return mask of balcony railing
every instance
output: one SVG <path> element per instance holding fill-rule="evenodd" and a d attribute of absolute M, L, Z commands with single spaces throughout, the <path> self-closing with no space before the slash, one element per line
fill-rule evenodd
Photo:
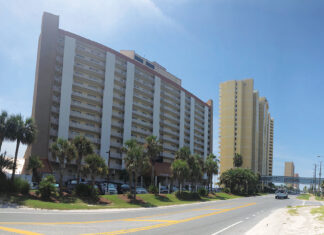
<path fill-rule="evenodd" d="M 70 115 L 74 117 L 85 119 L 98 122 L 101 123 L 101 118 L 97 116 L 93 116 L 85 114 L 86 113 L 82 113 L 76 112 L 71 110 Z"/>
<path fill-rule="evenodd" d="M 97 97 L 94 97 L 86 95 L 82 93 L 83 94 L 77 93 L 79 92 L 72 91 L 72 95 L 74 95 L 74 96 L 83 98 L 93 101 L 100 102 L 100 103 L 102 102 L 101 98 Z"/>
<path fill-rule="evenodd" d="M 84 137 L 93 143 L 98 144 L 100 144 L 100 139 L 98 138 L 86 136 Z M 70 131 L 69 136 L 70 139 L 74 139 L 76 136 L 80 136 L 80 134 L 72 133 Z"/>
<path fill-rule="evenodd" d="M 92 106 L 82 103 L 77 102 L 72 100 L 71 103 L 73 105 L 77 107 L 79 107 L 94 111 L 101 112 L 101 108 L 97 106 Z"/>
<path fill-rule="evenodd" d="M 100 128 L 95 126 L 91 126 L 79 123 L 70 122 L 70 127 L 72 127 L 80 129 L 89 131 L 94 132 L 100 133 L 101 129 Z"/>

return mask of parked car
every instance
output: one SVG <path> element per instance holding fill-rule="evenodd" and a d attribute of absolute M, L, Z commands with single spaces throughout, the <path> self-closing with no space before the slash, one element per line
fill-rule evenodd
<path fill-rule="evenodd" d="M 139 194 L 147 194 L 148 192 L 145 188 L 141 187 L 136 187 L 136 193 Z"/>
<path fill-rule="evenodd" d="M 127 184 L 122 184 L 120 188 L 121 188 L 121 193 L 125 193 L 130 191 L 130 186 Z"/>
<path fill-rule="evenodd" d="M 117 194 L 118 192 L 115 186 L 114 185 L 109 183 L 106 192 L 105 190 L 105 194 Z"/>
<path fill-rule="evenodd" d="M 164 186 L 160 186 L 160 193 L 166 194 L 169 193 L 168 187 Z"/>
<path fill-rule="evenodd" d="M 288 199 L 288 194 L 287 190 L 281 189 L 279 190 L 277 190 L 275 194 L 275 198 L 278 199 L 282 198 L 284 199 Z"/>

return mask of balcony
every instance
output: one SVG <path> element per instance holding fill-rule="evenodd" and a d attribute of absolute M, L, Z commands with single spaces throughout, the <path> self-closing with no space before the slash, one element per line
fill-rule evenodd
<path fill-rule="evenodd" d="M 54 124 L 58 125 L 58 121 L 59 123 L 58 119 L 57 119 L 53 117 L 50 118 L 52 124 Z"/>
<path fill-rule="evenodd" d="M 101 76 L 105 74 L 103 70 L 94 68 L 90 66 L 84 64 L 76 63 L 73 65 L 77 68 L 82 69 L 86 71 L 91 72 L 95 74 L 100 76 L 101 74 Z"/>
<path fill-rule="evenodd" d="M 165 128 L 161 129 L 162 131 L 162 133 L 167 133 L 173 135 L 177 137 L 179 136 L 179 133 L 175 131 Z"/>
<path fill-rule="evenodd" d="M 164 136 L 162 138 L 163 143 L 165 141 L 167 141 L 173 143 L 177 145 L 178 145 L 179 141 L 180 140 L 172 138 Z"/>
<path fill-rule="evenodd" d="M 124 111 L 124 105 L 117 103 L 113 102 L 112 106 L 120 110 Z"/>
<path fill-rule="evenodd" d="M 140 128 L 132 126 L 132 131 L 142 134 L 146 136 L 148 136 L 152 134 L 152 132 L 150 131 L 144 130 Z"/>
<path fill-rule="evenodd" d="M 95 97 L 89 96 L 83 93 L 81 94 L 77 92 L 73 91 L 72 90 L 72 94 L 73 96 L 81 98 L 86 99 L 97 102 L 101 103 L 102 101 L 102 99 L 98 97 Z"/>
<path fill-rule="evenodd" d="M 90 81 L 95 82 L 101 85 L 104 85 L 104 81 L 102 79 L 93 77 L 89 75 L 75 71 L 74 74 L 74 76 L 82 78 Z"/>
<path fill-rule="evenodd" d="M 82 108 L 87 109 L 93 111 L 101 112 L 101 108 L 97 106 L 91 106 L 87 104 L 77 102 L 77 101 L 72 100 L 71 102 L 71 106 L 72 104 L 73 106 Z"/>
<path fill-rule="evenodd" d="M 172 113 L 173 114 L 177 115 L 177 117 L 180 113 L 179 110 L 174 109 L 164 105 L 164 106 L 161 107 L 166 111 L 168 111 Z"/>
<path fill-rule="evenodd" d="M 70 127 L 71 127 L 83 130 L 99 133 L 101 132 L 101 128 L 94 126 L 90 126 L 85 124 L 70 122 Z"/>
<path fill-rule="evenodd" d="M 177 88 L 172 88 L 166 85 L 162 85 L 161 87 L 169 92 L 173 94 L 177 97 L 179 97 L 180 93 L 180 91 L 178 90 L 175 89 Z"/>
<path fill-rule="evenodd" d="M 176 108 L 174 109 L 178 110 L 180 109 L 180 105 L 176 104 L 173 102 L 165 98 L 161 97 L 161 101 L 165 103 L 166 104 L 171 105 L 169 106 Z"/>
<path fill-rule="evenodd" d="M 54 129 L 50 129 L 50 136 L 57 136 L 58 135 L 58 131 Z"/>
<path fill-rule="evenodd" d="M 165 97 L 163 98 L 169 99 L 176 103 L 178 105 L 180 105 L 180 98 L 176 96 L 173 94 L 168 93 L 164 91 L 161 91 L 161 95 Z"/>
<path fill-rule="evenodd" d="M 74 56 L 82 62 L 90 63 L 91 65 L 98 66 L 103 69 L 105 68 L 105 63 L 101 61 L 92 59 L 92 58 L 87 57 L 82 55 L 76 54 L 76 56 Z"/>
<path fill-rule="evenodd" d="M 160 124 L 168 126 L 176 129 L 179 130 L 179 126 L 169 122 L 165 120 L 161 120 Z"/>
<path fill-rule="evenodd" d="M 126 71 L 122 70 L 118 68 L 115 68 L 115 73 L 121 76 L 121 77 L 125 77 L 127 75 Z"/>
<path fill-rule="evenodd" d="M 122 119 L 124 118 L 124 114 L 122 113 L 121 115 L 119 112 L 115 111 L 112 112 L 112 117 L 114 117 Z"/>
<path fill-rule="evenodd" d="M 135 84 L 134 83 L 134 88 L 138 90 L 138 92 L 140 92 L 141 94 L 141 92 L 146 94 L 150 96 L 151 97 L 153 97 L 154 93 L 147 89 L 145 89 L 143 88 Z"/>
<path fill-rule="evenodd" d="M 141 121 L 143 120 L 133 118 L 132 121 L 135 123 L 145 127 L 152 128 L 152 123 Z"/>
<path fill-rule="evenodd" d="M 152 112 L 153 110 L 153 108 L 151 106 L 145 105 L 141 103 L 134 101 L 133 104 L 134 105 L 145 110 L 149 112 Z"/>
<path fill-rule="evenodd" d="M 122 143 L 120 143 L 115 141 L 111 141 L 110 146 L 113 147 L 120 149 L 122 148 Z"/>
<path fill-rule="evenodd" d="M 167 113 L 162 113 L 164 112 L 161 113 L 162 117 L 165 117 L 177 123 L 179 123 L 179 118 L 177 118 Z"/>
<path fill-rule="evenodd" d="M 135 81 L 136 81 L 142 85 L 148 87 L 148 88 L 153 90 L 154 89 L 154 85 L 153 84 L 142 80 L 136 77 L 135 76 Z"/>
<path fill-rule="evenodd" d="M 178 151 L 178 148 L 170 145 L 164 144 L 163 145 L 163 149 L 165 149 L 173 151 Z"/>
<path fill-rule="evenodd" d="M 59 113 L 59 107 L 53 106 L 51 106 L 51 111 L 57 113 Z"/>
<path fill-rule="evenodd" d="M 121 66 L 121 67 L 126 69 L 126 63 L 124 63 L 117 59 L 116 62 L 117 65 Z"/>
<path fill-rule="evenodd" d="M 74 111 L 71 110 L 70 114 L 71 116 L 83 119 L 94 121 L 100 123 L 101 123 L 101 118 L 97 116 L 93 116 L 85 114 L 86 113 L 81 113 Z"/>
<path fill-rule="evenodd" d="M 118 137 L 119 138 L 123 138 L 123 134 L 121 133 L 119 133 L 115 131 L 111 131 L 111 136 Z"/>
<path fill-rule="evenodd" d="M 91 86 L 84 84 L 80 83 L 76 83 L 74 80 L 73 85 L 74 86 L 80 89 L 86 89 L 91 91 L 98 92 L 101 94 L 102 94 L 103 90 L 102 88 Z"/>
<path fill-rule="evenodd" d="M 139 111 L 133 109 L 133 114 L 134 114 L 138 115 L 142 117 L 149 118 L 151 121 L 152 119 L 152 115 Z"/>
<path fill-rule="evenodd" d="M 60 98 L 54 95 L 52 96 L 52 100 L 58 103 L 60 102 Z"/>
<path fill-rule="evenodd" d="M 154 78 L 151 76 L 143 72 L 142 72 L 137 69 L 135 69 L 135 75 L 139 75 L 138 76 L 148 80 L 151 81 L 153 81 Z"/>
<path fill-rule="evenodd" d="M 153 104 L 153 100 L 147 97 L 134 92 L 134 97 L 136 97 L 141 100 L 145 102 L 147 102 L 151 104 Z"/>
<path fill-rule="evenodd" d="M 59 92 L 60 93 L 61 92 L 61 88 L 57 86 L 54 85 L 53 87 L 53 91 Z"/>
<path fill-rule="evenodd" d="M 123 123 L 119 123 L 115 121 L 114 122 L 113 120 L 111 125 L 118 128 L 123 128 L 124 127 Z"/>
<path fill-rule="evenodd" d="M 85 136 L 85 138 L 92 142 L 92 143 L 96 144 L 100 144 L 100 139 L 98 138 Z M 69 134 L 69 138 L 72 139 L 73 139 L 78 136 L 80 136 L 80 134 L 78 134 L 70 132 Z"/>

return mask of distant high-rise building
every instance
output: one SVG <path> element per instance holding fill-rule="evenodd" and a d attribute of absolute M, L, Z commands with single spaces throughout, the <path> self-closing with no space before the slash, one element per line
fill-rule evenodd
<path fill-rule="evenodd" d="M 273 147 L 273 120 L 270 115 L 268 102 L 265 97 L 259 97 L 259 92 L 254 90 L 254 83 L 253 79 L 248 79 L 244 80 L 235 80 L 224 82 L 220 84 L 220 171 L 221 173 L 233 167 L 233 158 L 236 152 L 243 156 L 243 168 L 250 169 L 263 175 L 272 175 Z"/>
<path fill-rule="evenodd" d="M 39 39 L 32 116 L 35 120 L 38 128 L 38 138 L 27 150 L 25 155 L 27 159 L 31 155 L 38 155 L 43 160 L 45 167 L 44 171 L 50 171 L 52 166 L 57 164 L 50 154 L 49 147 L 56 138 L 71 139 L 79 135 L 83 135 L 90 140 L 95 148 L 95 152 L 106 160 L 113 172 L 124 169 L 123 158 L 121 151 L 123 144 L 130 139 L 135 139 L 142 145 L 145 141 L 145 137 L 152 135 L 157 136 L 163 144 L 163 151 L 158 165 L 164 165 L 156 167 L 157 175 L 169 175 L 165 170 L 173 160 L 175 153 L 180 147 L 188 146 L 192 152 L 205 157 L 212 152 L 213 134 L 213 101 L 204 102 L 181 86 L 181 80 L 169 72 L 156 62 L 152 62 L 142 57 L 133 51 L 125 51 L 118 52 L 108 47 L 59 28 L 59 17 L 45 12 L 42 21 L 41 33 Z M 74 176 L 74 167 L 72 163 L 65 174 L 66 178 Z"/>
<path fill-rule="evenodd" d="M 290 177 L 294 177 L 295 173 L 294 174 L 295 169 L 294 164 L 293 162 L 285 162 L 285 167 L 284 176 Z"/>

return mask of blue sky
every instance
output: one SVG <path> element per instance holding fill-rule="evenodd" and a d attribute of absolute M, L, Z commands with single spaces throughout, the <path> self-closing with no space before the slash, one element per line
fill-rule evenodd
<path fill-rule="evenodd" d="M 250 78 L 255 78 L 255 88 L 269 100 L 271 114 L 275 119 L 274 142 L 274 175 L 283 175 L 284 161 L 294 161 L 296 170 L 301 176 L 311 176 L 317 155 L 324 155 L 324 103 L 324 2 L 320 0 L 287 0 L 283 1 L 273 0 L 246 0 L 238 1 L 232 0 L 121 0 L 47 1 L 2 1 L 0 11 L 0 110 L 4 109 L 11 113 L 22 113 L 25 117 L 31 114 L 38 37 L 40 32 L 41 17 L 44 10 L 60 16 L 60 27 L 106 45 L 116 50 L 133 49 L 150 60 L 155 60 L 182 79 L 184 87 L 206 101 L 210 98 L 214 100 L 214 152 L 218 155 L 218 96 L 219 83 L 228 80 Z M 11 156 L 14 152 L 14 143 L 5 143 L 3 147 Z M 21 157 L 26 147 L 22 147 L 20 153 Z"/>

